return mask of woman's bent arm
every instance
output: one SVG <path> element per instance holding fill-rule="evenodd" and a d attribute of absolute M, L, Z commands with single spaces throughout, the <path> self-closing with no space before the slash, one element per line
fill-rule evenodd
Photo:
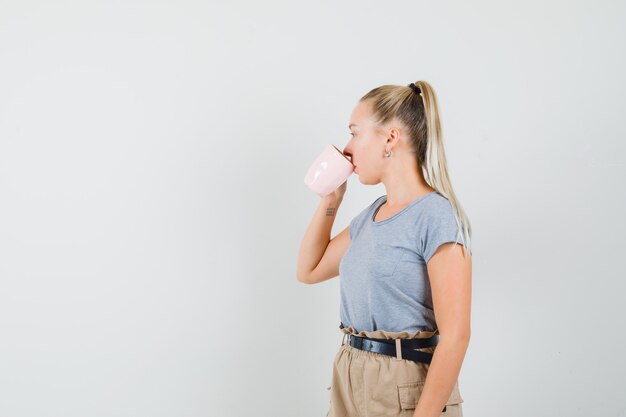
<path fill-rule="evenodd" d="M 322 260 L 331 240 L 330 236 L 337 211 L 341 203 L 342 199 L 331 194 L 322 198 L 305 233 L 300 246 L 297 268 L 297 280 L 304 283 L 313 283 L 311 277 L 312 273 Z M 320 282 L 317 278 L 316 282 Z"/>

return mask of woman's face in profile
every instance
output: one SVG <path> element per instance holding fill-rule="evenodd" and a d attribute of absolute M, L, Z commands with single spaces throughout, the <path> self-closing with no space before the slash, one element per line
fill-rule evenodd
<path fill-rule="evenodd" d="M 386 140 L 372 118 L 372 108 L 370 103 L 366 101 L 357 104 L 352 113 L 349 124 L 351 138 L 343 151 L 347 156 L 351 157 L 352 162 L 355 167 L 355 172 L 359 177 L 360 182 L 364 184 L 377 184 L 381 182 L 380 175 L 384 167 L 384 156 Z"/>

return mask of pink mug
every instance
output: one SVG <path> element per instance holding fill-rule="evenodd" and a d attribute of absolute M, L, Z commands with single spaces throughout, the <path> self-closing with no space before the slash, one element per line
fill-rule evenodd
<path fill-rule="evenodd" d="M 305 176 L 304 181 L 307 186 L 321 197 L 328 195 L 342 185 L 353 172 L 354 167 L 350 160 L 337 148 L 330 143 L 315 160 L 309 169 Z"/>

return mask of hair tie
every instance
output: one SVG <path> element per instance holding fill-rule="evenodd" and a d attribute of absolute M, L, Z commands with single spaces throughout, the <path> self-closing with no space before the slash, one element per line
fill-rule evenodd
<path fill-rule="evenodd" d="M 421 89 L 413 83 L 409 83 L 408 86 L 409 87 L 418 94 L 422 95 L 421 94 Z"/>

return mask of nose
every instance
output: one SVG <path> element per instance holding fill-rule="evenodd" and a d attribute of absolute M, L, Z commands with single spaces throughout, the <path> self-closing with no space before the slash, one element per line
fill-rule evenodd
<path fill-rule="evenodd" d="M 351 145 L 350 147 L 352 140 L 349 140 L 346 144 L 342 152 L 350 161 L 354 166 L 352 147 L 351 149 Z"/>

